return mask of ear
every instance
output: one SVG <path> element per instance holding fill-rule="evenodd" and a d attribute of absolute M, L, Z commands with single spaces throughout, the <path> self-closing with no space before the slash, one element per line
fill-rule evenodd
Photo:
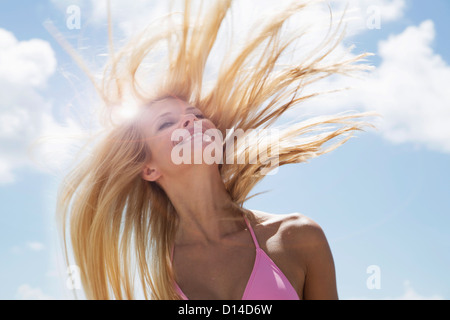
<path fill-rule="evenodd" d="M 150 166 L 151 165 L 146 165 L 142 171 L 141 174 L 141 176 L 144 180 L 153 182 L 157 180 L 161 175 L 161 173 L 157 169 Z"/>

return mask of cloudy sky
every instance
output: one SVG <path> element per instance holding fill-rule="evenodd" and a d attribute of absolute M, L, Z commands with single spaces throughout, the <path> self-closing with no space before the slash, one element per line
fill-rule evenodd
<path fill-rule="evenodd" d="M 367 61 L 375 67 L 361 78 L 329 78 L 305 90 L 327 90 L 352 86 L 352 89 L 312 100 L 286 117 L 287 121 L 308 115 L 337 113 L 349 110 L 376 111 L 384 117 L 376 120 L 377 129 L 360 133 L 341 148 L 309 163 L 281 167 L 275 175 L 266 177 L 252 192 L 270 191 L 248 201 L 246 207 L 274 213 L 301 212 L 318 222 L 326 232 L 335 259 L 339 294 L 342 299 L 450 299 L 450 280 L 448 273 L 450 262 L 450 189 L 450 46 L 448 39 L 450 4 L 447 0 L 350 0 L 329 2 L 337 17 L 347 2 L 347 37 L 335 52 L 343 52 L 354 43 L 352 54 L 373 52 Z M 67 270 L 61 259 L 61 245 L 55 224 L 54 209 L 56 188 L 77 145 L 77 139 L 86 125 L 85 117 L 96 99 L 88 79 L 52 35 L 50 26 L 56 27 L 94 71 L 101 67 L 107 48 L 105 2 L 89 0 L 2 1 L 0 10 L 0 299 L 72 299 L 67 279 Z M 164 12 L 167 1 L 130 1 L 112 0 L 112 9 L 117 46 Z M 287 2 L 268 0 L 236 0 L 234 24 L 238 35 L 246 34 L 255 19 Z M 290 29 L 313 22 L 312 28 L 324 26 L 329 7 L 321 5 L 287 22 Z M 38 137 L 49 137 L 46 144 L 36 144 Z M 211 57 L 211 61 L 218 61 L 218 54 Z"/>

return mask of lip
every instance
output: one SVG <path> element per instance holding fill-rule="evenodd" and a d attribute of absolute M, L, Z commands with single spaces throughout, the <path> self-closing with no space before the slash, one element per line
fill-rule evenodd
<path fill-rule="evenodd" d="M 187 129 L 184 129 L 188 131 L 188 134 L 186 134 L 178 141 L 173 141 L 173 146 L 183 143 L 187 141 L 187 139 L 192 139 L 192 135 L 196 133 L 202 133 L 202 135 L 205 134 L 205 130 L 206 132 L 209 128 L 202 126 L 202 130 L 196 132 L 194 129 L 194 127 L 191 127 Z"/>

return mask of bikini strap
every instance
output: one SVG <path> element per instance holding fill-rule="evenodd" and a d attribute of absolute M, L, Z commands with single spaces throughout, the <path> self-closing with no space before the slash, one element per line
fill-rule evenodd
<path fill-rule="evenodd" d="M 260 248 L 256 237 L 252 227 L 251 226 L 251 225 L 245 216 L 244 215 L 244 219 L 250 232 L 254 243 L 257 249 L 259 249 Z"/>

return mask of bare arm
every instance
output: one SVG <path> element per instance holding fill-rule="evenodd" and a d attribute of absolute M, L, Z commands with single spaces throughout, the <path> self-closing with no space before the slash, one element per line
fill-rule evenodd
<path fill-rule="evenodd" d="M 304 288 L 304 299 L 309 300 L 334 300 L 338 299 L 334 261 L 327 239 L 321 227 L 316 223 L 311 220 L 310 219 L 304 228 L 309 244 L 306 250 L 306 272 Z"/>
<path fill-rule="evenodd" d="M 334 300 L 338 299 L 335 269 L 333 258 L 327 239 L 321 227 L 315 222 L 309 218 L 300 214 L 296 214 L 294 219 L 291 220 L 289 233 L 291 236 L 289 240 L 296 244 L 294 247 L 295 261 L 302 261 L 302 272 L 299 272 L 304 279 L 303 292 L 303 299 L 308 300 Z"/>

